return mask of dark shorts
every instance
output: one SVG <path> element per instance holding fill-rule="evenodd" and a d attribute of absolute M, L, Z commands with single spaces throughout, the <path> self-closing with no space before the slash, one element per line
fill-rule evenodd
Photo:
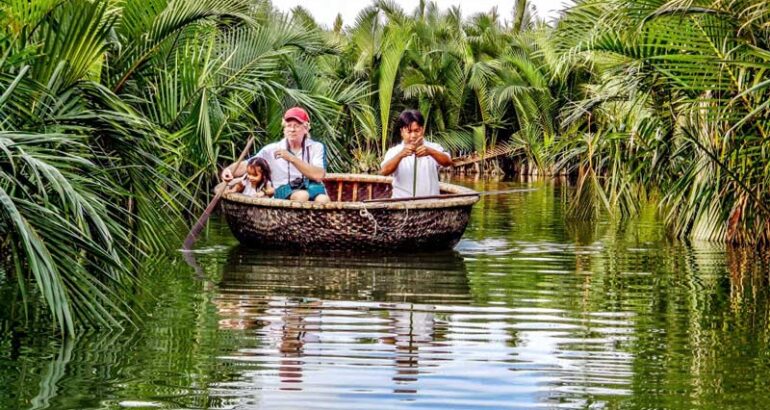
<path fill-rule="evenodd" d="M 285 184 L 278 187 L 275 190 L 274 199 L 289 199 L 292 193 L 296 191 L 302 190 L 306 190 L 308 192 L 310 200 L 314 200 L 318 195 L 326 195 L 325 186 L 321 183 L 306 180 L 302 187 L 293 190 L 289 184 Z"/>

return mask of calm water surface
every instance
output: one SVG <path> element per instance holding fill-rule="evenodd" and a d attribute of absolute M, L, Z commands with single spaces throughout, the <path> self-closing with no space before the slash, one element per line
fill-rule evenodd
<path fill-rule="evenodd" d="M 668 240 L 652 211 L 627 224 L 564 222 L 565 195 L 557 184 L 463 183 L 484 191 L 531 186 L 533 192 L 485 198 L 476 206 L 466 236 L 453 252 L 389 256 L 307 256 L 261 251 L 238 246 L 221 221 L 215 223 L 196 254 L 197 273 L 176 254 L 148 261 L 143 273 L 146 282 L 136 291 L 145 320 L 124 332 L 93 331 L 69 341 L 7 329 L 0 336 L 0 408 L 39 409 L 197 408 L 218 409 L 296 408 L 567 408 L 754 409 L 770 407 L 770 331 L 768 317 L 768 261 L 762 254 L 705 244 L 686 245 Z"/>

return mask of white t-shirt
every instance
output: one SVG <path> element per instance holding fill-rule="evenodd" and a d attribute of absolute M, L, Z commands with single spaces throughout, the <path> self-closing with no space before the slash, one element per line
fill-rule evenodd
<path fill-rule="evenodd" d="M 432 156 L 428 156 L 417 158 L 417 176 L 416 191 L 413 196 L 413 183 L 415 155 L 401 159 L 398 166 L 392 175 L 393 179 L 393 198 L 404 198 L 416 196 L 440 195 L 438 171 L 440 167 L 438 163 Z M 381 165 L 395 157 L 405 148 L 403 142 L 393 147 L 387 151 Z M 440 145 L 426 141 L 423 142 L 425 146 L 443 153 L 444 149 Z"/>
<path fill-rule="evenodd" d="M 276 188 L 289 183 L 290 179 L 294 179 L 299 177 L 303 177 L 302 173 L 292 164 L 290 164 L 287 160 L 275 158 L 275 152 L 280 149 L 284 149 L 290 152 L 286 138 L 277 142 L 269 144 L 262 148 L 256 155 L 266 160 L 270 166 L 272 186 Z M 304 154 L 301 152 L 296 155 L 304 161 L 315 167 L 326 169 L 326 163 L 325 148 L 323 144 L 307 137 L 305 141 Z"/>

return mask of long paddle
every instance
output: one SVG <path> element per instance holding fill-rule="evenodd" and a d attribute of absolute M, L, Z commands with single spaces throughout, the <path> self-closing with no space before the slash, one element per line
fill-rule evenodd
<path fill-rule="evenodd" d="M 195 224 L 192 228 L 185 240 L 183 246 L 183 250 L 190 250 L 197 239 L 198 236 L 204 227 L 211 214 L 221 198 L 221 197 L 226 189 L 224 187 L 218 190 L 216 194 Z M 240 164 L 243 160 L 246 154 L 250 149 L 253 144 L 255 137 L 252 135 L 247 142 L 246 146 L 235 163 Z"/>
<path fill-rule="evenodd" d="M 514 190 L 491 191 L 461 194 L 443 194 L 439 195 L 423 196 L 400 198 L 384 198 L 367 200 L 361 201 L 365 203 L 377 203 L 398 202 L 422 200 L 437 199 L 445 199 L 478 196 L 498 195 L 502 194 L 528 192 L 536 191 L 536 189 L 512 189 Z"/>

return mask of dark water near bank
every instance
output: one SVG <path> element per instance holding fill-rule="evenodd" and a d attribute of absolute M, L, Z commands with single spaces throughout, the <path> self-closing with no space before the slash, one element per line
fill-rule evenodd
<path fill-rule="evenodd" d="M 95 331 L 66 342 L 41 335 L 8 331 L 0 335 L 0 409 L 183 408 L 238 409 L 275 408 L 564 408 L 757 409 L 770 407 L 770 333 L 767 259 L 761 254 L 706 244 L 683 244 L 667 240 L 652 210 L 626 224 L 564 222 L 565 195 L 556 184 L 536 183 L 534 192 L 485 198 L 475 208 L 465 239 L 451 252 L 418 255 L 345 257 L 298 256 L 238 247 L 221 222 L 214 225 L 196 255 L 199 277 L 176 254 L 149 261 L 143 274 L 146 282 L 136 293 L 148 318 L 136 328 L 120 332 Z M 488 183 L 475 186 L 481 190 L 511 189 L 521 184 Z"/>

